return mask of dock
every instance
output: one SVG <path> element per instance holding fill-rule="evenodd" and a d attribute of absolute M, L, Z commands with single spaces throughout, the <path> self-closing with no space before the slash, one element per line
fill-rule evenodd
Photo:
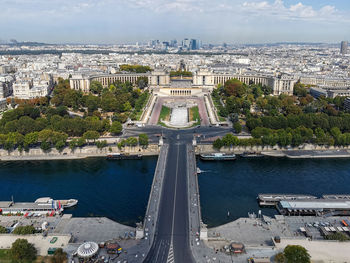
<path fill-rule="evenodd" d="M 312 215 L 319 216 L 339 216 L 350 215 L 350 200 L 342 200 L 320 199 L 316 199 L 314 200 L 283 200 L 278 203 L 277 208 L 279 212 L 283 215 L 294 216 L 304 216 L 308 215 L 308 216 Z"/>
<path fill-rule="evenodd" d="M 350 195 L 322 195 L 323 200 L 324 199 L 337 200 L 349 200 L 350 202 Z"/>
<path fill-rule="evenodd" d="M 276 206 L 280 201 L 287 200 L 313 200 L 318 198 L 315 196 L 310 195 L 294 194 L 259 194 L 258 197 L 259 205 L 262 206 Z"/>

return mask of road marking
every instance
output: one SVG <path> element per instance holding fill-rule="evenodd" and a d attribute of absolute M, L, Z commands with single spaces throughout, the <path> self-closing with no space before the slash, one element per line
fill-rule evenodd
<path fill-rule="evenodd" d="M 174 224 L 175 218 L 176 201 L 177 187 L 178 172 L 179 156 L 179 148 L 181 147 L 177 146 L 178 147 L 177 152 L 177 158 L 176 167 L 175 184 L 174 200 L 173 211 L 172 225 L 171 240 L 171 247 L 173 243 Z"/>
<path fill-rule="evenodd" d="M 172 263 L 176 262 L 174 260 L 173 245 L 173 242 L 171 242 L 169 249 L 168 257 L 167 259 L 167 263 Z"/>
<path fill-rule="evenodd" d="M 158 245 L 157 251 L 155 259 L 156 259 L 157 262 L 158 260 L 159 254 L 162 246 L 163 240 L 161 240 Z"/>

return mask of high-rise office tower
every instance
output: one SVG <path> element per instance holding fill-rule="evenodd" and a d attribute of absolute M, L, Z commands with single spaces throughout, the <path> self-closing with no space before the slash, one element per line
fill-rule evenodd
<path fill-rule="evenodd" d="M 343 41 L 342 40 L 341 45 L 340 53 L 343 55 L 347 54 L 348 44 L 348 42 L 347 41 Z"/>
<path fill-rule="evenodd" d="M 190 47 L 190 40 L 187 38 L 185 38 L 182 42 L 182 47 L 185 48 L 189 49 Z"/>

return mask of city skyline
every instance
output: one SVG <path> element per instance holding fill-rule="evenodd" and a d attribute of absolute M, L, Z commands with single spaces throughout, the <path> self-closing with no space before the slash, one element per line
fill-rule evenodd
<path fill-rule="evenodd" d="M 115 44 L 141 42 L 146 42 L 151 39 L 182 39 L 187 37 L 200 39 L 205 43 L 220 43 L 245 44 L 287 42 L 312 42 L 335 43 L 349 39 L 350 31 L 350 4 L 340 0 L 335 0 L 324 2 L 312 0 L 304 0 L 300 1 L 288 0 L 263 1 L 259 0 L 235 1 L 220 0 L 215 2 L 206 0 L 195 1 L 191 0 L 148 0 L 116 1 L 110 0 L 94 1 L 90 0 L 60 1 L 55 0 L 48 2 L 41 0 L 30 1 L 18 0 L 12 1 L 2 0 L 3 11 L 1 17 L 8 23 L 3 23 L 0 27 L 2 34 L 0 41 L 4 42 L 14 38 L 20 41 L 35 41 L 49 43 Z"/>

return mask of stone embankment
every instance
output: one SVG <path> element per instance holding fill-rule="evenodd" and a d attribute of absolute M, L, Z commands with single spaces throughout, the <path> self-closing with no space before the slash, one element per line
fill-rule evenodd
<path fill-rule="evenodd" d="M 145 156 L 154 156 L 159 154 L 160 147 L 156 144 L 150 144 L 146 149 L 138 146 L 132 147 L 127 147 L 120 149 L 116 146 L 112 146 L 99 149 L 95 146 L 86 146 L 72 150 L 68 146 L 61 151 L 54 149 L 46 152 L 39 148 L 31 148 L 28 152 L 24 151 L 21 152 L 17 150 L 9 151 L 0 148 L 0 161 L 7 161 L 40 160 L 58 160 L 81 159 L 91 157 L 104 157 L 111 153 L 118 153 L 141 154 Z M 258 152 L 266 156 L 274 157 L 301 158 L 350 158 L 350 147 L 324 147 L 311 145 L 307 145 L 302 148 L 287 148 L 266 146 L 232 147 L 223 147 L 220 152 L 229 153 L 241 154 L 245 152 Z M 218 152 L 212 145 L 204 144 L 198 144 L 195 149 L 196 154 Z"/>
<path fill-rule="evenodd" d="M 95 146 L 86 146 L 72 150 L 68 147 L 64 148 L 61 152 L 56 149 L 52 149 L 46 152 L 39 148 L 31 148 L 28 152 L 24 151 L 21 152 L 17 150 L 9 151 L 1 149 L 0 152 L 0 160 L 5 161 L 10 161 L 37 160 L 58 160 L 81 159 L 91 157 L 104 157 L 111 153 L 122 153 L 137 154 L 141 154 L 145 156 L 158 155 L 159 153 L 159 149 L 158 145 L 152 144 L 153 145 L 148 145 L 148 147 L 144 149 L 144 148 L 138 146 L 132 147 L 126 147 L 121 150 L 116 146 L 106 147 L 102 149 L 99 149 Z"/>
<path fill-rule="evenodd" d="M 224 147 L 219 151 L 223 153 L 228 153 L 241 154 L 245 152 L 253 152 L 260 153 L 263 155 L 273 157 L 285 157 L 293 159 L 321 158 L 350 158 L 350 146 L 344 147 L 340 147 L 332 146 L 328 147 L 308 144 L 301 147 L 283 147 L 273 146 L 275 147 L 267 146 L 258 146 L 236 147 Z M 220 152 L 211 145 L 206 144 L 204 145 L 198 145 L 196 148 L 196 154 Z"/>

